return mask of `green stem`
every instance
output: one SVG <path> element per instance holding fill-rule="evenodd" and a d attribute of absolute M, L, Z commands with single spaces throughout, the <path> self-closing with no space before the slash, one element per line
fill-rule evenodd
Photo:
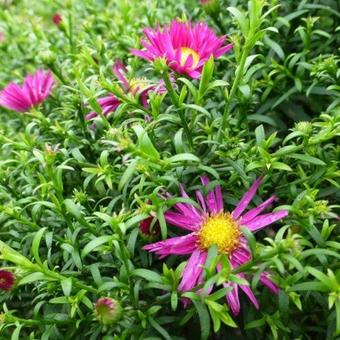
<path fill-rule="evenodd" d="M 226 128 L 227 118 L 230 112 L 230 105 L 235 95 L 243 75 L 245 63 L 247 58 L 250 51 L 250 49 L 248 46 L 247 42 L 246 42 L 241 58 L 239 65 L 236 71 L 236 76 L 234 81 L 226 104 L 225 107 L 220 128 L 218 132 L 218 142 L 222 143 L 223 137 L 223 132 Z"/>
<path fill-rule="evenodd" d="M 167 72 L 163 72 L 162 77 L 165 83 L 165 85 L 174 105 L 178 109 L 178 113 L 188 139 L 189 144 L 191 149 L 193 148 L 193 143 L 191 134 L 183 112 L 178 97 L 173 88 L 168 74 Z"/>

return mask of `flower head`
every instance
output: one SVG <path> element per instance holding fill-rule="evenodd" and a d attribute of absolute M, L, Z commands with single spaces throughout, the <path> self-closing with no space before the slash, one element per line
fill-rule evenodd
<path fill-rule="evenodd" d="M 120 318 L 122 309 L 120 303 L 116 300 L 109 297 L 101 297 L 103 298 L 99 298 L 95 304 L 95 315 L 98 321 L 99 320 L 102 324 L 106 325 L 111 324 L 115 322 Z"/>
<path fill-rule="evenodd" d="M 60 13 L 55 13 L 52 18 L 52 21 L 55 25 L 59 26 L 62 22 L 62 17 Z"/>
<path fill-rule="evenodd" d="M 161 81 L 157 84 L 152 84 L 145 79 L 141 78 L 134 78 L 129 80 L 127 77 L 127 70 L 120 60 L 117 60 L 112 67 L 113 71 L 117 78 L 120 82 L 122 86 L 122 94 L 126 93 L 134 96 L 138 96 L 141 103 L 144 107 L 148 107 L 148 101 L 149 93 L 154 92 L 160 94 L 164 93 L 166 90 L 163 81 Z M 115 111 L 119 106 L 122 102 L 114 95 L 109 93 L 109 95 L 98 99 L 98 102 L 102 109 L 103 116 L 106 116 L 110 113 Z M 85 117 L 88 121 L 98 116 L 96 112 L 92 111 Z"/>
<path fill-rule="evenodd" d="M 52 88 L 54 84 L 54 80 L 51 72 L 46 72 L 43 70 L 38 70 L 35 74 L 26 76 L 22 87 L 13 82 L 6 86 L 0 93 L 0 106 L 19 112 L 24 112 L 41 103 L 50 95 Z"/>
<path fill-rule="evenodd" d="M 145 50 L 132 50 L 132 53 L 149 61 L 153 61 L 158 58 L 165 58 L 168 66 L 176 72 L 182 74 L 186 74 L 193 78 L 200 78 L 204 63 L 212 56 L 216 59 L 232 49 L 232 44 L 225 45 L 225 37 L 218 37 L 213 30 L 209 28 L 207 24 L 201 22 L 194 24 L 190 22 L 181 22 L 174 19 L 169 26 L 164 25 L 163 28 L 158 27 L 157 29 L 148 28 L 144 29 L 146 39 L 141 42 Z"/>
<path fill-rule="evenodd" d="M 15 277 L 13 273 L 9 271 L 5 270 L 0 270 L 0 290 L 3 290 L 8 291 L 12 289 L 14 285 L 15 281 Z"/>
<path fill-rule="evenodd" d="M 221 187 L 219 185 L 204 198 L 200 191 L 196 191 L 196 197 L 201 209 L 199 210 L 189 203 L 178 203 L 174 205 L 175 211 L 169 211 L 165 213 L 165 218 L 168 223 L 191 232 L 184 236 L 175 237 L 145 246 L 144 249 L 163 257 L 173 254 L 178 255 L 184 255 L 191 254 L 182 275 L 178 290 L 187 291 L 192 289 L 203 281 L 203 266 L 206 260 L 209 247 L 216 245 L 219 253 L 227 255 L 233 270 L 251 259 L 251 253 L 249 249 L 247 240 L 242 233 L 240 226 L 248 228 L 253 233 L 287 216 L 288 212 L 284 210 L 264 214 L 260 213 L 276 199 L 274 195 L 255 208 L 245 212 L 245 210 L 255 195 L 261 181 L 260 177 L 252 185 L 231 213 L 224 211 Z M 239 288 L 246 294 L 255 306 L 259 308 L 257 300 L 249 286 L 232 282 L 226 282 L 223 286 L 233 288 L 226 296 L 229 306 L 234 314 L 238 314 L 240 310 L 239 293 Z M 263 272 L 260 277 L 261 283 L 265 285 L 273 292 L 277 293 L 278 287 L 271 281 L 267 272 Z M 208 178 L 202 176 L 201 180 L 204 187 L 209 184 Z M 182 197 L 189 198 L 182 187 L 180 187 Z M 216 270 L 221 271 L 221 264 L 217 264 Z M 245 279 L 244 274 L 238 273 L 239 278 Z"/>
<path fill-rule="evenodd" d="M 140 232 L 142 236 L 146 239 L 153 239 L 157 237 L 160 233 L 160 227 L 158 222 L 156 222 L 152 228 L 153 217 L 150 217 L 140 222 L 139 227 Z"/>
<path fill-rule="evenodd" d="M 3 32 L 0 31 L 0 43 L 1 43 L 5 40 L 5 36 Z"/>

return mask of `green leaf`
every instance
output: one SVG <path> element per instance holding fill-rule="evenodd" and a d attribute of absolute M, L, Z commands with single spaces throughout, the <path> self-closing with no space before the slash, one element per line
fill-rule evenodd
<path fill-rule="evenodd" d="M 39 272 L 35 272 L 33 273 L 32 273 L 23 277 L 18 283 L 18 285 L 24 285 L 29 284 L 33 282 L 40 281 L 50 281 L 54 280 L 52 279 L 44 274 L 44 273 Z"/>
<path fill-rule="evenodd" d="M 83 258 L 86 256 L 96 248 L 100 246 L 113 240 L 113 237 L 109 235 L 105 235 L 96 238 L 89 242 L 83 249 L 81 253 L 81 257 Z"/>
<path fill-rule="evenodd" d="M 138 163 L 138 161 L 133 159 L 126 169 L 121 177 L 118 187 L 119 190 L 123 190 L 122 189 L 126 183 L 130 180 L 134 173 Z"/>
<path fill-rule="evenodd" d="M 181 153 L 183 154 L 178 154 L 169 158 L 168 161 L 170 161 L 170 163 L 175 163 L 188 161 L 189 162 L 200 162 L 200 159 L 196 156 L 190 153 Z"/>
<path fill-rule="evenodd" d="M 209 314 L 207 310 L 206 306 L 199 302 L 194 300 L 192 300 L 193 303 L 198 313 L 200 322 L 201 334 L 201 339 L 204 340 L 208 339 L 208 338 L 210 334 L 210 319 Z"/>
<path fill-rule="evenodd" d="M 138 125 L 135 125 L 132 127 L 138 138 L 138 145 L 141 150 L 142 151 L 149 156 L 154 159 L 160 159 L 160 156 L 157 150 L 154 146 L 149 137 L 147 133 L 142 126 Z"/>
<path fill-rule="evenodd" d="M 163 283 L 161 276 L 157 273 L 151 270 L 141 268 L 139 269 L 135 269 L 132 273 L 132 275 L 141 277 L 151 282 Z"/>
<path fill-rule="evenodd" d="M 42 266 L 42 262 L 40 258 L 39 251 L 39 250 L 41 239 L 43 235 L 46 230 L 46 227 L 42 228 L 35 234 L 35 235 L 33 240 L 31 249 L 32 251 L 33 256 L 38 264 Z"/>
<path fill-rule="evenodd" d="M 236 19 L 244 36 L 247 36 L 249 31 L 249 21 L 241 11 L 234 7 L 228 7 L 227 9 Z"/>
<path fill-rule="evenodd" d="M 212 54 L 209 59 L 204 65 L 201 78 L 200 81 L 198 95 L 198 105 L 200 102 L 201 98 L 203 98 L 209 86 L 210 81 L 212 77 L 214 70 L 214 58 Z"/>
<path fill-rule="evenodd" d="M 79 220 L 83 218 L 80 207 L 75 204 L 73 200 L 69 199 L 65 199 L 64 201 L 64 205 L 65 205 L 67 211 L 75 217 L 76 217 L 77 220 Z"/>
<path fill-rule="evenodd" d="M 72 289 L 72 278 L 66 278 L 62 280 L 61 279 L 61 284 L 64 295 L 68 297 L 70 296 Z"/>
<path fill-rule="evenodd" d="M 306 154 L 294 154 L 296 153 L 288 155 L 286 156 L 293 158 L 309 163 L 317 165 L 325 166 L 326 164 L 326 163 L 319 159 Z"/>
<path fill-rule="evenodd" d="M 12 334 L 11 339 L 12 340 L 19 340 L 20 338 L 19 339 L 21 328 L 25 325 L 23 324 L 18 324 L 17 322 L 16 327 Z"/>

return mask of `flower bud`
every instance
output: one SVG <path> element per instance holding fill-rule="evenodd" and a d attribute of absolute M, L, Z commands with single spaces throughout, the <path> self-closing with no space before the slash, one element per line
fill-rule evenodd
<path fill-rule="evenodd" d="M 153 239 L 158 237 L 160 233 L 160 227 L 158 222 L 155 223 L 152 228 L 153 217 L 150 217 L 140 222 L 139 227 L 140 232 L 143 238 L 148 239 L 148 240 Z"/>
<path fill-rule="evenodd" d="M 297 123 L 296 122 L 294 129 L 296 131 L 298 131 L 306 135 L 309 135 L 312 131 L 312 123 L 307 121 L 301 121 Z"/>
<path fill-rule="evenodd" d="M 59 26 L 62 22 L 62 18 L 61 14 L 57 13 L 55 13 L 52 18 L 53 23 L 57 26 Z"/>
<path fill-rule="evenodd" d="M 114 323 L 119 320 L 122 310 L 120 303 L 116 300 L 109 297 L 101 297 L 103 298 L 99 298 L 95 304 L 95 315 L 97 320 L 104 325 L 106 325 Z"/>
<path fill-rule="evenodd" d="M 220 10 L 220 4 L 219 0 L 200 0 L 200 3 L 203 8 L 208 15 L 217 15 Z"/>
<path fill-rule="evenodd" d="M 9 271 L 5 270 L 0 270 L 0 290 L 9 291 L 13 288 L 15 281 L 15 277 L 13 273 Z"/>

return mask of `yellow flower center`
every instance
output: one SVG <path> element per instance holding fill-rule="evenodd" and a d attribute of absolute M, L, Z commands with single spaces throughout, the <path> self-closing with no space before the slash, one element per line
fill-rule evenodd
<path fill-rule="evenodd" d="M 228 254 L 238 247 L 240 240 L 241 232 L 237 223 L 232 217 L 229 213 L 225 213 L 223 212 L 213 216 L 207 216 L 205 221 L 201 227 L 200 231 L 198 233 L 198 246 L 203 250 L 208 250 L 210 246 L 214 244 L 218 247 L 218 251 L 221 253 Z"/>
<path fill-rule="evenodd" d="M 180 65 L 183 66 L 184 66 L 188 58 L 191 56 L 193 61 L 191 68 L 195 68 L 198 65 L 200 58 L 197 52 L 196 52 L 190 48 L 186 47 L 183 47 L 179 50 L 181 50 Z"/>
<path fill-rule="evenodd" d="M 141 91 L 147 87 L 148 87 L 149 84 L 147 82 L 144 78 L 132 78 L 129 82 L 129 90 L 132 94 L 136 94 L 137 91 Z"/>

